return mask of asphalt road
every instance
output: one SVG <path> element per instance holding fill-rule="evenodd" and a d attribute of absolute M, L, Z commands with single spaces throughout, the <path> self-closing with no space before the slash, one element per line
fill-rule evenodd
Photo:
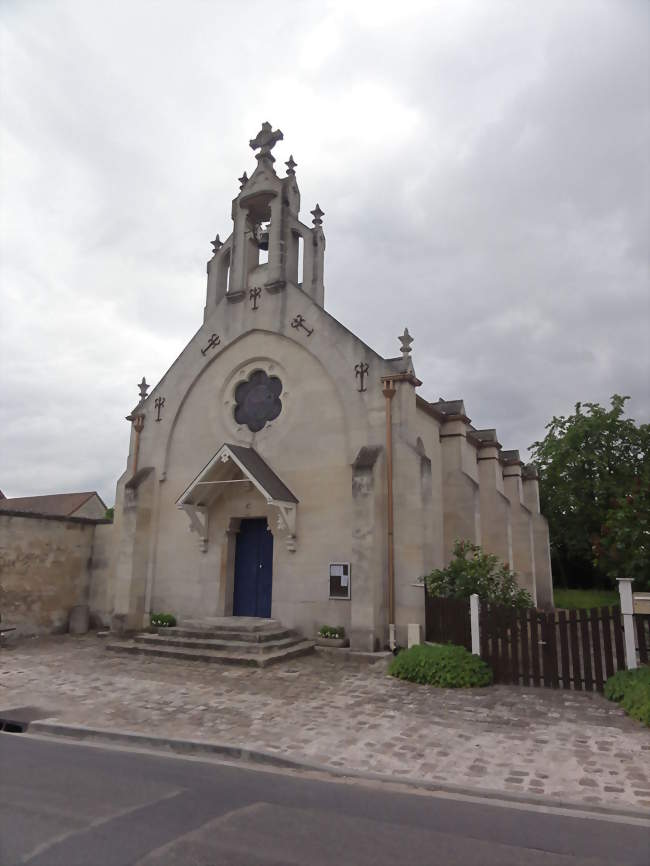
<path fill-rule="evenodd" d="M 398 791 L 380 785 L 370 786 L 130 751 L 30 738 L 27 734 L 0 735 L 0 863 L 5 866 L 21 863 L 43 866 L 235 866 L 339 866 L 344 863 L 353 866 L 419 866 L 478 866 L 610 864 L 650 864 L 650 828 L 632 824 L 572 817 Z"/>

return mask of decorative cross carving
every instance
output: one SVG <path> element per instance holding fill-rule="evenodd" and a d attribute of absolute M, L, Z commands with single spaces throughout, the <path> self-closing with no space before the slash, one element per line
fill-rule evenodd
<path fill-rule="evenodd" d="M 220 338 L 217 334 L 213 333 L 210 337 L 206 346 L 201 350 L 201 353 L 204 357 L 208 351 L 213 348 L 220 344 Z"/>
<path fill-rule="evenodd" d="M 295 169 L 298 164 L 294 160 L 292 155 L 290 155 L 289 160 L 284 163 L 287 167 L 287 175 L 295 175 Z"/>
<path fill-rule="evenodd" d="M 213 248 L 213 252 L 216 254 L 223 245 L 223 243 L 220 238 L 219 234 L 217 234 L 215 238 L 211 243 L 211 244 Z"/>
<path fill-rule="evenodd" d="M 317 202 L 315 209 L 309 212 L 314 216 L 313 223 L 314 226 L 322 226 L 322 218 L 324 215 L 324 213 Z"/>
<path fill-rule="evenodd" d="M 161 411 L 165 404 L 165 397 L 157 397 L 154 403 L 155 408 L 157 412 L 155 420 L 157 422 L 161 422 Z"/>
<path fill-rule="evenodd" d="M 140 399 L 143 400 L 147 398 L 147 392 L 150 387 L 146 381 L 144 375 L 142 381 L 138 384 L 139 389 Z"/>
<path fill-rule="evenodd" d="M 238 180 L 240 184 L 240 190 L 242 190 L 245 185 L 248 181 L 248 176 L 246 171 L 244 171 L 243 175 Z"/>
<path fill-rule="evenodd" d="M 355 365 L 355 377 L 360 379 L 358 391 L 363 392 L 367 391 L 367 388 L 365 386 L 365 379 L 368 373 L 369 369 L 369 364 L 365 362 L 361 362 Z"/>
<path fill-rule="evenodd" d="M 259 308 L 257 303 L 262 291 L 260 287 L 254 287 L 249 290 L 249 298 L 252 303 L 251 309 L 256 310 Z"/>
<path fill-rule="evenodd" d="M 260 148 L 260 153 L 256 155 L 257 159 L 268 157 L 272 159 L 271 152 L 272 149 L 278 141 L 283 140 L 283 133 L 279 130 L 273 131 L 270 123 L 264 122 L 258 135 L 248 143 L 253 150 Z"/>
<path fill-rule="evenodd" d="M 307 325 L 305 324 L 305 320 L 303 316 L 299 314 L 291 321 L 291 327 L 295 329 L 301 328 L 307 332 L 307 336 L 311 336 L 314 330 L 313 328 L 309 329 Z"/>
<path fill-rule="evenodd" d="M 401 351 L 404 358 L 406 360 L 411 352 L 412 351 L 410 347 L 413 341 L 413 339 L 410 334 L 407 327 L 405 328 L 404 333 L 398 338 L 401 344 Z"/>

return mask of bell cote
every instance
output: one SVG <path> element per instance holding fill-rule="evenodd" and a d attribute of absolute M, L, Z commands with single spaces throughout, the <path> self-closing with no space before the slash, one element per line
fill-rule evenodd
<path fill-rule="evenodd" d="M 212 243 L 214 254 L 208 265 L 208 282 L 205 319 L 226 295 L 235 302 L 254 289 L 281 292 L 289 282 L 306 292 L 319 306 L 324 306 L 324 289 L 323 278 L 325 239 L 322 227 L 323 212 L 317 204 L 312 213 L 312 227 L 299 220 L 300 196 L 295 171 L 297 164 L 291 155 L 286 163 L 286 177 L 278 177 L 274 168 L 275 159 L 271 151 L 284 135 L 265 121 L 256 137 L 248 143 L 256 153 L 257 166 L 249 179 L 246 171 L 239 180 L 241 190 L 232 203 L 233 233 L 223 242 L 218 235 Z"/>

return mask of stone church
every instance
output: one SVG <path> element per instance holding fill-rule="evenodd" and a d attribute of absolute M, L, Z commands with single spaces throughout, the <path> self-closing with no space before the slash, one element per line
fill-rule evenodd
<path fill-rule="evenodd" d="M 419 395 L 408 330 L 403 330 L 398 357 L 383 358 L 325 311 L 323 210 L 316 203 L 310 226 L 301 220 L 296 164 L 290 156 L 284 176 L 277 175 L 272 150 L 283 134 L 266 123 L 251 144 L 257 164 L 249 179 L 245 172 L 231 207 L 232 232 L 223 242 L 217 234 L 207 269 L 207 291 L 202 325 L 152 392 L 142 379 L 140 401 L 128 417 L 132 427 L 127 467 L 117 486 L 111 569 L 112 625 L 115 630 L 140 629 L 153 611 L 173 612 L 178 618 L 237 616 L 271 617 L 311 638 L 322 624 L 344 625 L 353 648 L 371 651 L 389 644 L 389 635 L 405 646 L 408 623 L 424 623 L 424 590 L 418 578 L 449 561 L 455 538 L 471 539 L 509 563 L 540 606 L 552 605 L 548 529 L 539 507 L 537 474 L 521 462 L 518 451 L 503 451 L 494 429 L 476 429 L 461 400 L 429 402 Z"/>

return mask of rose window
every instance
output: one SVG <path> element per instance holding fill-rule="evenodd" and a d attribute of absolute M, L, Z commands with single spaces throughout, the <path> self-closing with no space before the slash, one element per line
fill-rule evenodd
<path fill-rule="evenodd" d="M 279 398 L 283 388 L 281 380 L 275 376 L 269 376 L 263 370 L 257 370 L 251 374 L 248 380 L 239 384 L 235 390 L 235 400 L 236 404 L 234 413 L 235 421 L 239 424 L 244 424 L 253 432 L 258 432 L 269 422 L 278 417 L 282 409 L 282 404 Z"/>

